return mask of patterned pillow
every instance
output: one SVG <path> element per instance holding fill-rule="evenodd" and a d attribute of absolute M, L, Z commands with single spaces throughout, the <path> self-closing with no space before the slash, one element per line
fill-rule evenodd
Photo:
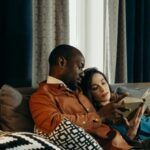
<path fill-rule="evenodd" d="M 60 148 L 64 150 L 102 150 L 101 146 L 98 143 L 93 137 L 84 131 L 85 130 L 75 125 L 68 120 L 66 119 L 64 119 L 55 129 L 52 133 L 48 135 L 44 134 L 38 129 L 35 126 L 35 133 L 36 133 L 50 141 L 52 143 L 56 145 Z"/>
<path fill-rule="evenodd" d="M 50 143 L 44 139 L 35 134 L 27 132 L 2 132 L 1 130 L 0 135 L 0 149 L 3 150 L 33 150 L 37 149 L 40 150 L 46 150 L 44 149 L 51 150 L 61 150 L 58 147 Z"/>

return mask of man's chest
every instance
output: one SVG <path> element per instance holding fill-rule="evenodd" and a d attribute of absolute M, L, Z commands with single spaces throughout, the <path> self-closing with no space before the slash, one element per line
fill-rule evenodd
<path fill-rule="evenodd" d="M 85 114 L 89 112 L 92 112 L 93 110 L 93 109 L 88 99 L 85 98 L 87 97 L 81 96 L 83 95 L 78 96 L 66 94 L 57 96 L 54 97 L 55 101 L 55 102 L 57 106 L 62 113 L 73 114 Z"/>

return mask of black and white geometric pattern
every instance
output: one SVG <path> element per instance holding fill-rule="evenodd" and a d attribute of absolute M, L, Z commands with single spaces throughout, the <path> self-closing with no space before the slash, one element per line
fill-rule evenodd
<path fill-rule="evenodd" d="M 50 143 L 44 139 L 35 134 L 30 133 L 26 132 L 13 132 L 15 133 L 7 132 L 0 132 L 0 150 L 61 150 L 58 147 Z"/>
<path fill-rule="evenodd" d="M 66 119 L 64 119 L 56 128 L 50 135 L 42 134 L 36 127 L 34 132 L 45 138 L 55 145 L 56 145 L 63 150 L 102 150 L 102 148 L 94 138 L 90 135 L 84 131 L 85 130 L 75 125 L 68 120 Z"/>

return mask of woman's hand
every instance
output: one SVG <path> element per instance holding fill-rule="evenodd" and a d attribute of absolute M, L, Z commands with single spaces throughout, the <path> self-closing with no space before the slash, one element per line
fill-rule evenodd
<path fill-rule="evenodd" d="M 143 116 L 145 109 L 145 105 L 144 104 L 138 108 L 136 112 L 134 117 L 133 117 L 129 122 L 127 118 L 124 118 L 126 124 L 129 128 L 127 134 L 127 135 L 130 139 L 134 139 L 136 137 L 138 129 L 140 124 L 141 118 Z"/>

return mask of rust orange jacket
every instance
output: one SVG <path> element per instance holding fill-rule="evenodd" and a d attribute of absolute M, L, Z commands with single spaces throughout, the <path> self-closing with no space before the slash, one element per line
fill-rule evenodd
<path fill-rule="evenodd" d="M 37 91 L 31 96 L 30 103 L 30 108 L 32 116 L 35 122 L 36 126 L 44 131 L 44 132 L 49 133 L 60 123 L 62 118 L 66 117 L 67 118 L 72 122 L 82 127 L 87 130 L 91 130 L 90 129 L 100 125 L 100 119 L 91 103 L 90 102 L 82 93 L 83 92 L 74 93 L 63 86 L 63 84 L 46 84 L 42 83 Z"/>
<path fill-rule="evenodd" d="M 33 119 L 37 128 L 39 128 L 42 132 L 47 133 L 51 133 L 61 121 L 63 118 L 67 118 L 72 122 L 77 125 L 83 128 L 89 133 L 90 133 L 97 136 L 95 137 L 100 137 L 107 138 L 107 133 L 109 133 L 110 129 L 107 125 L 103 124 L 101 124 L 100 118 L 93 106 L 87 98 L 79 91 L 75 93 L 66 88 L 63 84 L 53 84 L 41 83 L 37 91 L 31 96 L 30 103 L 30 108 Z M 129 148 L 128 144 L 122 138 L 120 134 L 119 135 L 119 141 L 114 141 L 115 145 L 119 144 L 125 148 Z"/>

